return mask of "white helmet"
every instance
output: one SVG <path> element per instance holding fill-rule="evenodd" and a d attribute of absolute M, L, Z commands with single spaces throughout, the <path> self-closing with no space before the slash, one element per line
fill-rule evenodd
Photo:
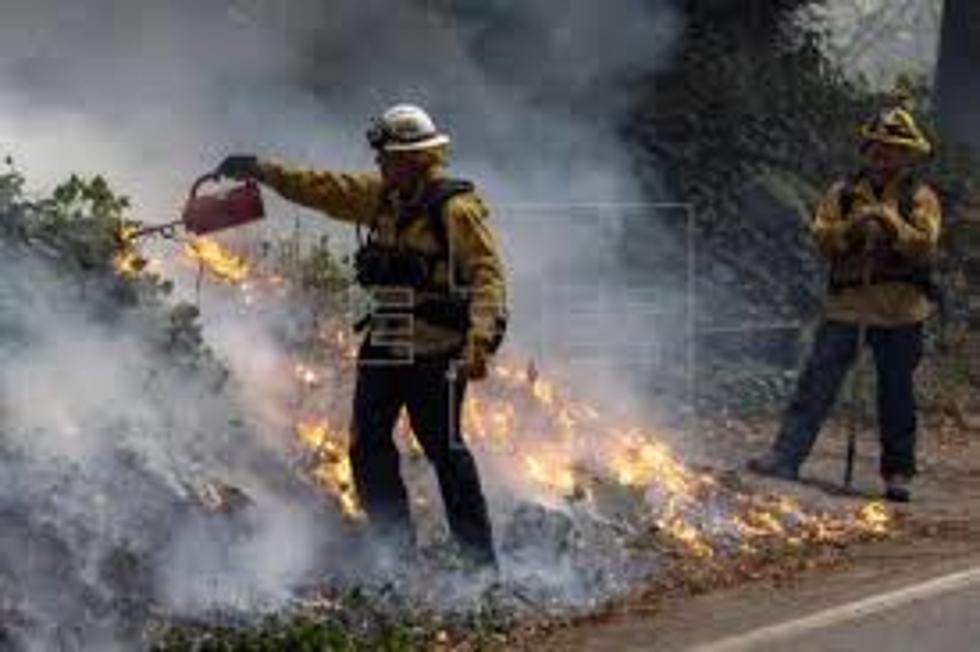
<path fill-rule="evenodd" d="M 404 104 L 392 107 L 380 117 L 372 120 L 372 124 L 367 133 L 367 139 L 374 149 L 392 152 L 401 151 L 418 151 L 446 145 L 450 143 L 449 136 L 439 132 L 430 116 L 422 109 L 416 106 Z"/>

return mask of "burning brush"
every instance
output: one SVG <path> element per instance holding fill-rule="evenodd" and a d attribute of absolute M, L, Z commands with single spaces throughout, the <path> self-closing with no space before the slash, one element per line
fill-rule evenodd
<path fill-rule="evenodd" d="M 789 497 L 758 494 L 680 461 L 659 433 L 617 423 L 595 406 L 575 399 L 543 376 L 533 362 L 527 366 L 497 365 L 488 382 L 474 388 L 464 408 L 464 430 L 472 447 L 519 488 L 547 504 L 560 505 L 572 502 L 601 516 L 610 492 L 629 497 L 629 529 L 638 535 L 665 539 L 692 558 L 713 559 L 736 553 L 749 554 L 772 545 L 841 544 L 850 541 L 887 535 L 892 527 L 891 516 L 881 503 L 869 503 L 852 514 L 813 512 Z M 362 520 L 347 456 L 347 433 L 333 424 L 346 423 L 346 402 L 335 399 L 348 396 L 354 373 L 356 342 L 340 327 L 324 329 L 315 339 L 314 362 L 307 360 L 294 364 L 293 375 L 298 400 L 293 421 L 297 445 L 308 461 L 310 479 L 334 499 L 343 514 L 354 520 Z M 276 283 L 263 283 L 245 259 L 226 250 L 213 240 L 197 236 L 185 245 L 183 252 L 213 279 L 247 289 L 246 303 L 265 288 L 282 290 L 283 279 L 276 276 Z M 134 269 L 121 259 L 120 270 Z M 409 437 L 410 447 L 417 452 L 417 444 Z M 325 405 L 318 398 L 329 397 Z"/>
<path fill-rule="evenodd" d="M 113 233 L 115 249 L 112 260 L 113 267 L 117 274 L 125 278 L 133 278 L 139 275 L 147 266 L 149 261 L 143 257 L 139 250 L 137 241 L 138 227 L 128 223 L 124 223 Z"/>
<path fill-rule="evenodd" d="M 325 420 L 315 423 L 297 422 L 295 429 L 300 442 L 310 453 L 315 462 L 311 471 L 311 478 L 329 494 L 334 497 L 342 512 L 345 516 L 354 520 L 362 520 L 364 516 L 363 512 L 357 500 L 353 482 L 353 477 L 345 446 L 346 437 L 339 433 L 334 432 Z"/>
<path fill-rule="evenodd" d="M 893 518 L 881 502 L 868 503 L 852 514 L 810 511 L 790 497 L 756 494 L 736 481 L 685 465 L 655 433 L 611 423 L 595 406 L 569 399 L 553 383 L 514 367 L 497 366 L 490 381 L 475 389 L 465 408 L 464 427 L 472 447 L 490 461 L 498 473 L 512 474 L 511 481 L 547 504 L 560 505 L 574 503 L 605 519 L 612 493 L 630 505 L 622 519 L 637 538 L 665 539 L 689 557 L 709 560 L 737 554 L 755 554 L 773 546 L 838 545 L 889 534 Z M 345 514 L 360 518 L 346 457 L 347 434 L 341 429 L 328 427 L 338 419 L 323 417 L 312 424 L 302 423 L 296 428 L 303 446 L 315 453 L 314 479 L 334 498 Z M 351 379 L 330 374 L 329 364 L 352 364 L 352 354 L 343 337 L 323 337 L 321 342 L 337 347 L 321 371 L 306 363 L 295 368 L 298 391 L 321 391 L 330 378 L 341 384 Z M 337 394 L 345 395 L 344 387 L 336 385 Z"/>

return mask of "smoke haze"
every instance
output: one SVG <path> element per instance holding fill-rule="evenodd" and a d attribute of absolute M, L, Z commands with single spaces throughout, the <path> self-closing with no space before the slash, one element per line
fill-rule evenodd
<path fill-rule="evenodd" d="M 637 0 L 609 2 L 456 2 L 453 12 L 419 10 L 421 4 L 391 0 L 160 2 L 46 0 L 6 3 L 0 31 L 0 152 L 11 154 L 35 187 L 49 188 L 72 172 L 105 174 L 113 185 L 134 198 L 134 217 L 151 223 L 173 220 L 192 179 L 235 150 L 304 164 L 355 170 L 372 164 L 362 136 L 368 117 L 399 101 L 425 105 L 454 138 L 454 172 L 474 179 L 499 209 L 494 217 L 511 269 L 516 350 L 542 355 L 555 350 L 557 334 L 583 333 L 608 368 L 609 346 L 649 339 L 650 323 L 626 324 L 618 319 L 638 298 L 624 295 L 615 275 L 622 219 L 650 219 L 650 211 L 617 212 L 616 204 L 645 202 L 616 132 L 625 82 L 667 60 L 680 24 L 670 1 Z M 132 318 L 103 324 L 97 310 L 43 265 L 11 251 L 0 263 L 5 332 L 21 334 L 5 341 L 0 379 L 4 444 L 29 462 L 0 475 L 0 493 L 10 497 L 7 509 L 34 528 L 51 522 L 79 577 L 96 578 L 91 566 L 119 547 L 152 555 L 162 597 L 182 609 L 276 603 L 316 565 L 318 546 L 339 526 L 303 488 L 290 485 L 287 452 L 262 430 L 271 420 L 262 403 L 277 391 L 267 374 L 285 360 L 263 321 L 251 323 L 216 298 L 203 304 L 207 340 L 237 378 L 230 391 L 215 394 L 198 382 L 158 374 L 151 325 Z M 177 500 L 203 472 L 242 488 L 256 504 L 240 538 L 230 540 Z M 47 583 L 56 570 L 44 565 L 21 572 L 30 596 L 54 596 L 62 589 Z M 38 621 L 85 621 L 59 604 L 35 606 Z M 25 543 L 5 535 L 0 555 L 15 566 Z M 675 314 L 683 297 L 663 291 L 655 308 Z M 601 321 L 575 321 L 582 305 L 593 308 L 601 295 Z M 676 222 L 650 246 L 671 247 Z M 265 194 L 277 213 L 296 213 Z M 229 427 L 231 416 L 247 419 L 251 425 Z M 619 387 L 606 389 L 625 403 Z"/>

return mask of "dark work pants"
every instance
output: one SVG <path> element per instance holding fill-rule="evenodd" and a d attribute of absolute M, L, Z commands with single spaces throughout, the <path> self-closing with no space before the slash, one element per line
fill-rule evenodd
<path fill-rule="evenodd" d="M 877 375 L 877 406 L 882 452 L 879 471 L 885 477 L 896 474 L 914 475 L 916 471 L 916 410 L 912 376 L 922 356 L 922 324 L 897 327 L 868 327 L 867 343 L 872 349 Z M 857 325 L 826 320 L 818 329 L 812 351 L 797 385 L 795 394 L 784 416 L 773 450 L 785 461 L 799 468 L 811 451 L 820 429 L 832 406 L 847 372 L 856 360 L 858 332 Z"/>
<path fill-rule="evenodd" d="M 414 433 L 427 458 L 435 469 L 450 529 L 465 555 L 478 563 L 495 563 L 491 526 L 476 464 L 460 433 L 460 413 L 466 386 L 464 378 L 451 382 L 447 377 L 450 358 L 421 359 L 410 363 L 377 364 L 363 361 L 379 357 L 362 350 L 354 398 L 352 438 L 350 456 L 354 478 L 359 497 L 376 533 L 402 544 L 410 544 L 414 541 L 406 489 L 400 471 L 400 457 L 393 439 L 393 430 L 402 407 L 406 407 Z"/>

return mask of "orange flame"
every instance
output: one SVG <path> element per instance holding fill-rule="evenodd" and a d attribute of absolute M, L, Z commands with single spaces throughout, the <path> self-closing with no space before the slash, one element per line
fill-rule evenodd
<path fill-rule="evenodd" d="M 852 516 L 809 512 L 789 497 L 756 495 L 720 486 L 718 480 L 709 473 L 699 472 L 682 462 L 658 434 L 637 427 L 624 428 L 607 421 L 596 407 L 571 400 L 555 384 L 541 379 L 536 366 L 528 365 L 534 373 L 523 373 L 512 367 L 496 366 L 492 382 L 481 396 L 471 398 L 464 412 L 465 428 L 475 446 L 497 454 L 522 459 L 521 473 L 540 489 L 556 497 L 589 496 L 583 484 L 605 478 L 626 489 L 643 493 L 657 529 L 696 558 L 711 559 L 731 547 L 733 538 L 742 551 L 752 552 L 759 543 L 781 541 L 796 545 L 804 543 L 836 543 L 866 536 L 883 536 L 889 532 L 892 519 L 882 503 L 869 503 Z"/>
<path fill-rule="evenodd" d="M 363 518 L 363 513 L 358 503 L 354 486 L 351 466 L 343 443 L 344 439 L 331 429 L 326 421 L 317 422 L 301 422 L 296 425 L 296 432 L 300 442 L 314 456 L 313 479 L 336 499 L 342 512 L 346 517 L 357 520 Z"/>
<path fill-rule="evenodd" d="M 592 405 L 571 398 L 567 390 L 544 378 L 533 362 L 525 367 L 495 365 L 490 381 L 474 388 L 463 409 L 463 428 L 474 450 L 501 460 L 501 472 L 513 473 L 545 498 L 581 500 L 598 510 L 592 488 L 602 483 L 611 484 L 636 497 L 641 514 L 637 523 L 669 539 L 694 559 L 711 560 L 734 550 L 749 554 L 777 542 L 796 546 L 808 543 L 837 543 L 870 536 L 883 536 L 891 530 L 891 517 L 881 503 L 872 503 L 849 515 L 812 512 L 787 497 L 761 495 L 723 485 L 716 477 L 682 462 L 660 433 L 637 427 L 624 427 Z M 295 426 L 298 442 L 312 457 L 310 477 L 336 500 L 344 516 L 357 519 L 365 516 L 358 503 L 346 450 L 347 433 L 329 426 L 340 418 L 328 408 L 314 412 L 325 416 L 300 420 Z M 308 397 L 324 393 L 321 386 L 337 381 L 347 383 L 351 378 L 336 370 L 352 371 L 357 345 L 342 329 L 320 331 L 317 340 L 331 369 L 307 363 L 296 364 L 293 371 L 297 389 Z M 261 284 L 247 282 L 250 268 L 245 261 L 228 253 L 211 240 L 198 238 L 185 251 L 219 277 L 242 285 L 247 293 L 261 291 Z M 412 451 L 420 452 L 414 438 L 407 439 Z"/>
<path fill-rule="evenodd" d="M 893 519 L 891 514 L 883 503 L 876 501 L 865 504 L 857 511 L 857 519 L 859 524 L 870 534 L 884 535 L 889 531 L 892 525 Z"/>
<path fill-rule="evenodd" d="M 238 284 L 245 282 L 250 274 L 250 265 L 246 260 L 227 251 L 215 240 L 204 237 L 195 237 L 184 244 L 184 252 L 188 259 L 201 266 L 217 278 L 231 283 Z"/>
<path fill-rule="evenodd" d="M 513 473 L 546 498 L 556 500 L 574 499 L 594 505 L 593 484 L 608 482 L 636 495 L 647 523 L 694 559 L 712 560 L 731 551 L 752 554 L 776 543 L 798 546 L 805 544 L 837 544 L 865 537 L 885 536 L 891 528 L 891 516 L 881 503 L 869 503 L 852 515 L 813 513 L 789 497 L 755 494 L 723 486 L 712 474 L 695 470 L 682 462 L 658 434 L 638 428 L 624 428 L 608 422 L 595 407 L 568 399 L 556 385 L 499 366 L 491 381 L 468 398 L 463 411 L 464 429 L 474 450 L 504 461 L 501 471 Z M 326 420 L 302 424 L 297 429 L 306 449 L 318 451 L 313 477 L 337 500 L 346 516 L 363 517 L 356 499 L 340 433 L 329 430 Z M 294 370 L 300 387 L 318 387 L 326 375 L 312 365 L 300 364 Z M 320 337 L 321 341 L 335 348 L 336 360 L 349 361 L 351 342 L 343 336 Z M 403 419 L 399 423 L 399 432 L 407 436 L 412 452 L 420 452 Z"/>
<path fill-rule="evenodd" d="M 112 259 L 113 267 L 118 275 L 128 278 L 135 278 L 147 266 L 148 262 L 141 254 L 137 248 L 134 236 L 138 229 L 131 225 L 123 225 L 117 231 L 115 235 L 117 243 L 117 248 Z"/>

